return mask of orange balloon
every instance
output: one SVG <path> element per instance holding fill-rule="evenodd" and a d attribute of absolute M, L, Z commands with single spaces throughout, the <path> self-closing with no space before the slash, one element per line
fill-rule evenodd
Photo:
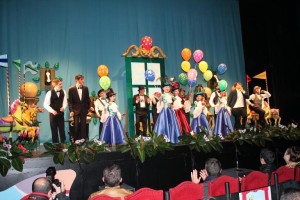
<path fill-rule="evenodd" d="M 99 65 L 97 71 L 97 72 L 100 77 L 105 76 L 107 76 L 109 71 L 106 65 Z"/>
<path fill-rule="evenodd" d="M 181 53 L 182 58 L 186 61 L 188 61 L 191 57 L 192 54 L 190 49 L 188 48 L 184 48 Z"/>
<path fill-rule="evenodd" d="M 32 82 L 25 82 L 20 88 L 20 93 L 22 96 L 23 97 L 32 98 L 36 97 L 36 96 L 38 92 L 38 88 L 36 84 Z"/>

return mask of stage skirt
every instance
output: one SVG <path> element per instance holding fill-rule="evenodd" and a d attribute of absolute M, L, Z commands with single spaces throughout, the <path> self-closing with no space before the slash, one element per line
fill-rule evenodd
<path fill-rule="evenodd" d="M 124 132 L 120 121 L 117 116 L 117 115 L 113 116 L 109 116 L 103 125 L 103 129 L 102 130 L 100 139 L 101 141 L 105 141 L 108 144 L 120 144 L 124 143 Z"/>
<path fill-rule="evenodd" d="M 211 133 L 211 129 L 208 122 L 205 114 L 201 113 L 197 118 L 193 118 L 191 125 L 191 128 L 195 133 L 200 134 L 201 131 L 200 126 L 202 126 L 210 135 Z"/>
<path fill-rule="evenodd" d="M 214 133 L 214 135 L 219 136 L 223 136 L 223 137 L 227 135 L 228 133 L 233 132 L 233 127 L 231 121 L 230 116 L 228 112 L 225 108 L 221 108 L 218 112 L 215 124 Z"/>
<path fill-rule="evenodd" d="M 178 109 L 174 110 L 180 131 L 181 134 L 186 133 L 192 132 L 191 131 L 191 129 L 189 123 L 188 123 L 184 112 L 183 109 Z"/>
<path fill-rule="evenodd" d="M 170 108 L 162 108 L 161 112 L 160 112 L 154 127 L 154 129 L 153 131 L 159 135 L 164 134 L 167 136 L 171 143 L 178 143 L 178 136 L 180 135 L 180 131 L 176 117 L 174 111 Z"/>

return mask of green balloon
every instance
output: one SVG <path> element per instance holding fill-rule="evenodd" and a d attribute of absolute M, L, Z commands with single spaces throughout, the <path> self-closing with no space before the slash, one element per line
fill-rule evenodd
<path fill-rule="evenodd" d="M 180 84 L 185 86 L 186 84 L 187 86 L 188 81 L 188 77 L 186 73 L 181 73 L 181 75 L 180 73 L 178 77 L 179 81 Z"/>
<path fill-rule="evenodd" d="M 225 80 L 222 80 L 218 82 L 218 85 L 221 91 L 227 90 L 226 89 L 228 84 L 227 83 Z"/>
<path fill-rule="evenodd" d="M 105 90 L 106 90 L 110 87 L 111 83 L 111 81 L 109 77 L 107 76 L 102 76 L 99 81 L 99 84 L 101 87 L 102 88 Z"/>

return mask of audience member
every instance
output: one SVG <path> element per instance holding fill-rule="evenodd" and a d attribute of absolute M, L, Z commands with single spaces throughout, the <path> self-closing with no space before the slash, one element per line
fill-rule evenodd
<path fill-rule="evenodd" d="M 281 195 L 280 200 L 300 200 L 300 191 L 299 189 L 289 188 L 290 189 L 286 189 Z"/>
<path fill-rule="evenodd" d="M 89 196 L 89 200 L 90 200 L 98 195 L 106 195 L 112 197 L 120 197 L 122 198 L 132 193 L 132 192 L 121 187 L 120 185 L 122 181 L 121 173 L 121 169 L 118 165 L 114 164 L 111 165 L 106 167 L 103 171 L 103 175 L 102 180 L 105 184 L 105 188 L 104 189 L 93 193 Z"/>
<path fill-rule="evenodd" d="M 262 148 L 260 152 L 260 163 L 262 164 L 260 168 L 260 171 L 264 173 L 270 173 L 276 170 L 276 167 L 274 163 L 275 159 L 275 155 L 274 152 L 267 148 Z"/>
<path fill-rule="evenodd" d="M 286 163 L 286 166 L 290 168 L 296 168 L 294 167 L 300 163 L 300 147 L 296 146 L 293 146 L 288 148 L 287 149 L 285 152 L 284 157 L 283 157 Z"/>
<path fill-rule="evenodd" d="M 59 187 L 52 183 L 49 178 L 45 177 L 36 178 L 32 185 L 32 193 L 23 197 L 21 200 L 46 200 L 56 199 L 61 200 L 69 200 L 69 198 L 65 193 L 65 187 L 63 182 L 61 182 L 61 187 Z"/>
<path fill-rule="evenodd" d="M 200 183 L 201 179 L 205 182 L 211 181 L 217 178 L 221 175 L 222 170 L 220 161 L 218 159 L 214 158 L 209 158 L 205 163 L 205 169 L 201 170 L 199 173 L 200 176 L 198 178 L 198 173 L 196 169 L 194 169 L 191 173 L 191 181 L 197 184 Z"/>

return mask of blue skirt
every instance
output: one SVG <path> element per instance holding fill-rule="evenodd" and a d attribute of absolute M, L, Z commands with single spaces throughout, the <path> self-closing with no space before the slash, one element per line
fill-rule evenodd
<path fill-rule="evenodd" d="M 121 122 L 120 121 L 117 116 L 109 116 L 106 121 L 103 125 L 103 127 L 100 138 L 101 141 L 105 141 L 108 144 L 120 144 L 124 143 L 124 133 Z"/>
<path fill-rule="evenodd" d="M 230 117 L 228 112 L 225 108 L 221 108 L 218 113 L 217 116 L 215 124 L 214 133 L 214 135 L 219 135 L 226 136 L 228 133 L 233 132 L 233 128 Z"/>
<path fill-rule="evenodd" d="M 178 143 L 178 138 L 180 135 L 180 131 L 177 120 L 175 114 L 175 112 L 170 108 L 163 108 L 159 114 L 159 115 L 155 124 L 153 131 L 159 135 L 164 134 L 167 136 L 171 143 Z"/>
<path fill-rule="evenodd" d="M 201 113 L 197 118 L 193 118 L 192 122 L 191 123 L 191 128 L 195 133 L 200 134 L 201 132 L 200 126 L 204 127 L 205 130 L 210 134 L 211 134 L 211 131 L 210 126 L 207 119 L 205 114 Z"/>

